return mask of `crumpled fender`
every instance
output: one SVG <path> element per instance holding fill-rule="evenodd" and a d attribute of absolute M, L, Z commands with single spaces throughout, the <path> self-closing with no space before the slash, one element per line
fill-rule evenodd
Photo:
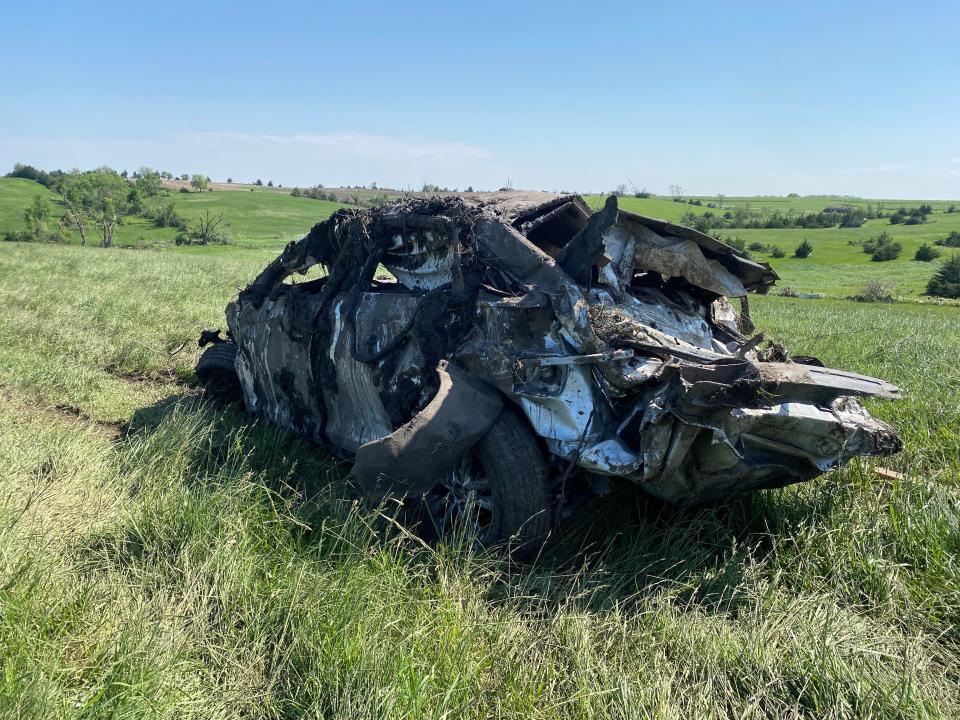
<path fill-rule="evenodd" d="M 360 446 L 349 478 L 367 495 L 378 497 L 391 493 L 401 494 L 426 492 L 458 465 L 461 460 L 486 433 L 500 414 L 504 403 L 499 392 L 481 383 L 462 370 L 442 359 L 438 365 L 439 389 L 433 399 L 412 419 L 387 436 Z"/>

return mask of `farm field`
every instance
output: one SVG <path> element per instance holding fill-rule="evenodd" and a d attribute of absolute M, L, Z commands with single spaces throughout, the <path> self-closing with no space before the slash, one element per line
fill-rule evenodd
<path fill-rule="evenodd" d="M 467 541 L 428 548 L 389 522 L 390 510 L 358 506 L 341 481 L 343 469 L 314 447 L 232 409 L 201 402 L 192 375 L 199 329 L 221 325 L 225 302 L 260 270 L 282 240 L 251 238 L 251 245 L 172 251 L 167 247 L 138 250 L 0 242 L 0 581 L 0 646 L 4 647 L 0 715 L 7 717 L 507 717 L 955 717 L 960 711 L 960 373 L 954 358 L 960 342 L 960 310 L 912 304 L 868 305 L 830 299 L 755 298 L 751 303 L 757 325 L 798 352 L 819 355 L 827 364 L 886 378 L 904 387 L 902 403 L 871 403 L 871 412 L 898 426 L 907 450 L 884 463 L 906 478 L 888 479 L 857 465 L 801 486 L 743 496 L 700 508 L 671 509 L 631 494 L 617 495 L 598 525 L 555 540 L 533 566 L 517 566 L 470 551 Z"/>

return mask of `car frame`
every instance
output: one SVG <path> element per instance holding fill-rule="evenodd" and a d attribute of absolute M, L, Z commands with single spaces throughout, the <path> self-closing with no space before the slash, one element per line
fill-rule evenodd
<path fill-rule="evenodd" d="M 365 210 L 341 210 L 290 245 L 226 308 L 229 341 L 208 333 L 197 373 L 212 393 L 241 395 L 248 411 L 298 433 L 352 461 L 351 480 L 370 498 L 396 497 L 419 509 L 428 526 L 443 534 L 462 522 L 472 526 L 481 545 L 508 542 L 524 552 L 539 546 L 553 529 L 620 478 L 665 501 L 687 503 L 808 480 L 859 455 L 886 455 L 902 448 L 894 429 L 868 414 L 857 397 L 899 398 L 899 389 L 881 380 L 824 367 L 814 358 L 798 357 L 752 333 L 747 292 L 766 293 L 778 278 L 768 264 L 755 262 L 714 237 L 686 227 L 624 211 L 613 196 L 596 212 L 579 195 L 545 198 L 511 193 L 406 199 Z M 300 283 L 294 277 L 320 268 L 323 276 Z"/>

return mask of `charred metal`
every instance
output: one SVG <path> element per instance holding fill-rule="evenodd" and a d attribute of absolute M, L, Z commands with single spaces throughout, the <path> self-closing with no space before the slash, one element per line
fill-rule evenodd
<path fill-rule="evenodd" d="M 899 398 L 899 389 L 881 380 L 826 368 L 813 358 L 791 358 L 781 345 L 760 349 L 747 314 L 735 312 L 730 300 L 768 291 L 778 277 L 768 265 L 747 259 L 722 242 L 692 229 L 622 211 L 612 196 L 596 213 L 577 195 L 536 203 L 510 195 L 484 200 L 457 198 L 400 201 L 367 211 L 341 210 L 286 248 L 226 310 L 230 336 L 236 345 L 235 369 L 248 411 L 306 436 L 355 461 L 352 477 L 371 494 L 421 495 L 456 474 L 504 412 L 523 419 L 554 478 L 577 473 L 582 488 L 604 488 L 603 476 L 625 477 L 652 495 L 674 502 L 697 501 L 727 493 L 804 481 L 861 455 L 886 455 L 902 447 L 893 428 L 867 414 L 857 397 Z M 327 274 L 304 284 L 289 281 L 318 264 Z M 564 505 L 566 489 L 551 486 L 551 503 Z"/>

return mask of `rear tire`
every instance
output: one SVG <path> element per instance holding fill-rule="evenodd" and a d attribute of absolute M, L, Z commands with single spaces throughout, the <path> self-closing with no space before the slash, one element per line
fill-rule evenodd
<path fill-rule="evenodd" d="M 197 376 L 203 385 L 207 394 L 226 403 L 242 399 L 242 389 L 239 378 L 235 368 L 235 362 L 237 354 L 237 345 L 232 342 L 221 342 L 213 345 L 204 351 L 199 360 L 196 369 Z"/>

